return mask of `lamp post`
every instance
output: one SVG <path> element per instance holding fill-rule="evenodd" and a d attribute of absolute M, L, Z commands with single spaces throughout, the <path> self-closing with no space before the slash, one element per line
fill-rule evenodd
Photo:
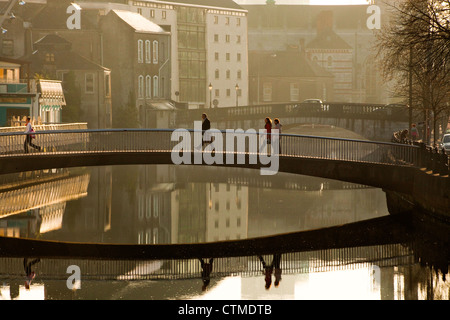
<path fill-rule="evenodd" d="M 235 87 L 236 91 L 236 107 L 238 107 L 238 94 L 239 86 L 237 83 Z"/>
<path fill-rule="evenodd" d="M 213 87 L 211 83 L 210 83 L 208 87 L 209 89 L 210 97 L 210 101 L 209 108 L 212 108 L 212 91 Z"/>

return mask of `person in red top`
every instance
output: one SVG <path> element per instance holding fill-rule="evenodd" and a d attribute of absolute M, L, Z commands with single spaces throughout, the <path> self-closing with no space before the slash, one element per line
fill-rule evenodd
<path fill-rule="evenodd" d="M 267 132 L 267 143 L 270 144 L 271 142 L 271 134 L 272 124 L 272 120 L 268 117 L 266 118 L 265 119 L 265 128 Z"/>
<path fill-rule="evenodd" d="M 271 143 L 271 138 L 272 120 L 268 117 L 266 118 L 265 119 L 265 128 L 267 135 L 266 133 L 266 138 L 265 142 L 267 146 L 267 152 L 269 155 L 271 149 L 269 146 Z"/>

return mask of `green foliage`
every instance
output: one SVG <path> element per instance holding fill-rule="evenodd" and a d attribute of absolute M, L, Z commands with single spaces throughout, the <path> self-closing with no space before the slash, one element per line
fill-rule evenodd
<path fill-rule="evenodd" d="M 81 99 L 81 91 L 80 87 L 76 83 L 76 77 L 73 71 L 71 71 L 65 75 L 64 79 L 63 88 L 66 101 L 66 106 L 63 106 L 62 111 L 62 122 L 67 123 L 81 122 L 82 120 Z"/>
<path fill-rule="evenodd" d="M 114 128 L 139 128 L 140 126 L 139 115 L 135 100 L 134 93 L 130 92 L 126 105 L 114 109 L 112 119 Z"/>

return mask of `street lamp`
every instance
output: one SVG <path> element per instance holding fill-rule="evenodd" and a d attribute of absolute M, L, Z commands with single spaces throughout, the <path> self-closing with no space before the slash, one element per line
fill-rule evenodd
<path fill-rule="evenodd" d="M 210 96 L 210 101 L 209 108 L 212 108 L 212 91 L 213 87 L 211 83 L 210 83 L 208 87 L 209 88 Z"/>
<path fill-rule="evenodd" d="M 236 107 L 238 107 L 238 94 L 239 86 L 237 83 L 235 87 L 236 91 Z"/>

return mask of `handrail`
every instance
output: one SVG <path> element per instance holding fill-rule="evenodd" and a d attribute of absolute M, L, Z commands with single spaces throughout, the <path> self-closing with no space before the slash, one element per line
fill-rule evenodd
<path fill-rule="evenodd" d="M 88 129 L 54 130 L 48 130 L 33 132 L 32 135 L 63 133 L 61 134 L 74 133 L 97 133 L 120 132 L 173 132 L 178 129 L 156 129 L 146 128 L 142 129 L 132 128 L 113 128 L 111 129 Z M 303 135 L 293 134 L 278 134 L 279 137 L 291 137 L 314 138 L 319 138 L 325 140 L 343 141 L 356 142 L 361 142 L 369 144 L 384 145 L 401 146 L 419 149 L 418 145 L 401 144 L 390 142 L 377 141 L 365 140 L 342 138 L 321 136 Z M 32 133 L 18 132 L 0 132 L 0 136 L 19 135 L 28 135 Z M 182 129 L 192 133 L 198 132 L 205 133 L 207 130 L 186 129 Z M 245 132 L 241 133 L 235 130 L 235 134 L 256 134 L 251 132 Z M 225 130 L 221 130 L 218 129 L 215 131 L 225 134 L 228 132 Z M 261 133 L 256 132 L 257 136 Z"/>

